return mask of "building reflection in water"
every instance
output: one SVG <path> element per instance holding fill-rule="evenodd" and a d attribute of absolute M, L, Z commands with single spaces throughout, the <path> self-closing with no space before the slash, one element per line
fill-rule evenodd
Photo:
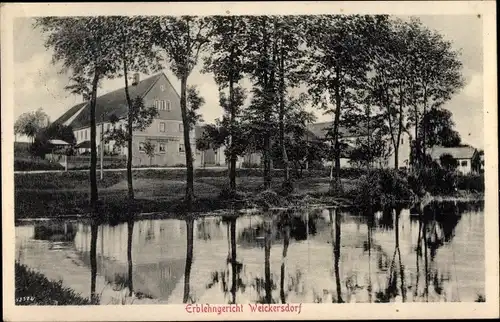
<path fill-rule="evenodd" d="M 230 303 L 253 302 L 276 303 L 298 302 L 373 302 L 456 301 L 475 292 L 481 292 L 484 282 L 480 275 L 474 281 L 470 270 L 481 272 L 483 233 L 481 207 L 476 205 L 470 206 L 459 203 L 431 203 L 412 215 L 407 209 L 389 209 L 370 216 L 357 216 L 336 208 L 325 211 L 277 211 L 249 216 L 217 216 L 194 219 L 142 220 L 112 226 L 78 222 L 46 222 L 33 224 L 32 236 L 22 237 L 40 240 L 50 244 L 65 243 L 75 248 L 90 274 L 91 298 L 97 302 L 96 276 L 101 275 L 116 289 L 126 289 L 129 296 L 155 298 L 171 303 L 178 302 L 213 301 Z M 21 261 L 29 256 L 30 249 L 24 240 L 18 252 Z M 453 247 L 458 237 L 458 244 L 468 247 Z M 24 225 L 15 229 L 29 231 Z M 217 291 L 223 297 L 216 300 Z M 465 223 L 463 213 L 467 214 Z"/>

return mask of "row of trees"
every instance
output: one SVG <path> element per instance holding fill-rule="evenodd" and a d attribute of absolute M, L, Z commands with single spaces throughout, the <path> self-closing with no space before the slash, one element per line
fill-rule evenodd
<path fill-rule="evenodd" d="M 290 156 L 308 144 L 303 139 L 307 124 L 315 118 L 303 108 L 310 104 L 332 115 L 333 125 L 328 131 L 327 137 L 331 147 L 329 155 L 336 169 L 331 184 L 340 187 L 340 156 L 342 144 L 339 130 L 342 125 L 355 123 L 363 116 L 382 116 L 385 137 L 389 137 L 397 166 L 400 136 L 414 126 L 415 164 L 419 164 L 430 142 L 426 132 L 429 123 L 424 116 L 431 110 L 438 110 L 463 84 L 457 51 L 440 34 L 425 27 L 417 20 L 403 21 L 384 16 L 320 15 L 316 16 L 221 16 L 201 17 L 191 16 L 169 17 L 165 16 L 107 17 L 47 17 L 37 19 L 35 25 L 47 34 L 46 46 L 54 50 L 53 60 L 62 62 L 65 69 L 88 95 L 91 103 L 91 199 L 93 206 L 97 200 L 95 128 L 96 124 L 95 106 L 99 81 L 124 75 L 129 112 L 127 125 L 129 197 L 133 198 L 131 174 L 131 157 L 134 105 L 127 90 L 129 72 L 134 71 L 146 72 L 168 67 L 181 82 L 180 99 L 186 151 L 187 181 L 185 198 L 189 207 L 194 195 L 194 176 L 190 132 L 197 120 L 196 110 L 202 104 L 188 104 L 189 77 L 197 64 L 203 71 L 212 74 L 219 87 L 220 103 L 225 115 L 214 125 L 207 126 L 199 148 L 226 145 L 226 156 L 229 162 L 229 185 L 232 191 L 236 190 L 236 158 L 250 150 L 263 152 L 264 182 L 266 189 L 271 186 L 271 162 L 273 151 L 279 151 L 284 167 L 284 183 L 290 180 Z M 252 83 L 249 91 L 242 85 L 245 79 Z"/>

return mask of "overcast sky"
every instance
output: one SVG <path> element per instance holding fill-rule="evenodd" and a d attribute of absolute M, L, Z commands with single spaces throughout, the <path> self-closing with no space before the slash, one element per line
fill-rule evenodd
<path fill-rule="evenodd" d="M 68 94 L 64 89 L 69 80 L 67 75 L 59 73 L 60 67 L 51 64 L 52 51 L 46 49 L 43 44 L 44 38 L 38 30 L 32 28 L 32 20 L 24 18 L 17 18 L 14 23 L 14 61 L 15 87 L 14 100 L 15 106 L 14 115 L 15 119 L 22 113 L 42 108 L 54 120 L 72 106 L 81 101 L 81 97 Z M 464 143 L 470 144 L 478 148 L 483 148 L 483 64 L 482 21 L 476 15 L 464 16 L 438 15 L 440 16 L 418 16 L 425 25 L 440 32 L 448 39 L 452 41 L 456 49 L 462 51 L 463 72 L 466 82 L 465 87 L 448 102 L 445 107 L 453 113 L 453 118 Z M 212 122 L 221 115 L 222 111 L 218 104 L 218 89 L 210 74 L 200 74 L 199 69 L 195 69 L 187 82 L 192 85 L 197 85 L 206 102 L 205 106 L 200 110 L 205 122 Z M 98 96 L 123 86 L 123 79 L 104 80 Z M 178 91 L 180 87 L 180 83 L 169 71 L 165 70 L 167 76 Z M 316 112 L 318 122 L 330 120 L 331 116 Z"/>

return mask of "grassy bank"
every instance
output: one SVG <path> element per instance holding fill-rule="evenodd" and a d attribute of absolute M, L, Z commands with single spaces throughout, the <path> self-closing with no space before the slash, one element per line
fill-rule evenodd
<path fill-rule="evenodd" d="M 91 304 L 89 299 L 84 298 L 77 294 L 71 289 L 62 286 L 62 281 L 50 281 L 42 274 L 28 268 L 24 265 L 15 262 L 15 301 L 16 305 L 87 305 Z"/>
<path fill-rule="evenodd" d="M 275 170 L 271 188 L 265 192 L 260 169 L 239 169 L 237 180 L 238 193 L 235 197 L 227 194 L 227 169 L 198 169 L 195 174 L 195 196 L 192 211 L 196 213 L 225 209 L 232 209 L 274 206 L 283 207 L 311 204 L 333 204 L 361 206 L 368 203 L 369 210 L 384 205 L 410 201 L 414 197 L 405 178 L 390 170 L 378 170 L 366 175 L 352 170 L 342 172 L 342 190 L 334 193 L 329 192 L 329 178 L 320 171 L 312 172 L 308 175 L 294 181 L 293 193 L 284 195 L 280 194 L 282 179 L 279 175 L 281 170 Z M 99 195 L 98 216 L 107 221 L 124 220 L 132 214 L 157 212 L 183 214 L 186 208 L 183 198 L 185 190 L 185 169 L 153 170 L 133 171 L 135 199 L 131 201 L 127 200 L 126 172 L 105 172 L 103 180 L 98 179 Z M 60 172 L 62 173 L 15 174 L 15 209 L 16 219 L 47 217 L 56 217 L 90 213 L 89 204 L 89 174 L 84 172 Z M 442 199 L 448 198 L 477 200 L 482 198 L 482 192 L 458 190 L 452 193 L 437 196 Z"/>
<path fill-rule="evenodd" d="M 185 185 L 183 173 L 177 173 L 177 170 L 134 171 L 134 185 L 135 199 L 131 203 L 127 199 L 127 188 L 125 172 L 111 172 L 105 173 L 103 180 L 98 180 L 100 202 L 98 210 L 100 217 L 112 220 L 119 220 L 127 217 L 130 213 L 167 212 L 181 213 L 185 212 L 185 204 L 183 200 Z M 15 209 L 16 219 L 44 217 L 55 217 L 90 213 L 89 204 L 90 195 L 89 190 L 89 178 L 88 173 L 76 172 L 63 172 L 46 174 L 15 175 Z M 225 193 L 227 186 L 227 178 L 221 175 L 224 171 L 211 171 L 197 172 L 195 180 L 195 190 L 196 198 L 193 204 L 193 212 L 207 212 L 221 209 L 248 208 L 262 206 L 262 202 L 266 203 L 271 196 L 263 192 L 264 188 L 262 177 L 252 176 L 253 172 L 249 172 L 237 178 L 238 196 L 228 197 Z M 289 197 L 274 198 L 279 201 L 277 205 L 286 205 L 299 202 L 313 195 L 317 196 L 327 194 L 329 187 L 329 179 L 322 177 L 309 177 L 294 181 L 295 190 Z M 342 180 L 346 193 L 353 189 L 355 181 L 347 178 Z M 271 190 L 278 191 L 281 186 L 282 178 L 273 178 Z"/>

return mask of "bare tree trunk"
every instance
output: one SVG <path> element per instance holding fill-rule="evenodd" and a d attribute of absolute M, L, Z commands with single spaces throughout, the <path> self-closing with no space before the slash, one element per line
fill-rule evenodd
<path fill-rule="evenodd" d="M 422 155 L 423 165 L 426 166 L 426 141 L 427 121 L 426 112 L 427 114 L 427 90 L 424 86 L 423 109 L 423 126 L 422 145 Z"/>
<path fill-rule="evenodd" d="M 229 172 L 230 190 L 235 193 L 236 190 L 236 164 L 237 158 L 235 152 L 234 136 L 235 122 L 234 94 L 234 86 L 232 77 L 230 77 L 229 85 L 230 107 L 230 126 L 231 130 L 230 141 L 230 151 L 229 168 Z"/>
<path fill-rule="evenodd" d="M 403 104 L 404 106 L 403 93 L 401 86 L 400 89 L 399 110 L 398 120 L 397 137 L 395 147 L 395 153 L 394 158 L 395 156 L 395 162 L 394 166 L 397 171 L 399 168 L 399 148 L 401 139 L 401 135 L 403 130 Z"/>
<path fill-rule="evenodd" d="M 340 84 L 339 86 L 340 78 L 340 67 L 338 64 L 336 67 L 336 77 L 337 83 L 335 87 L 335 102 L 336 106 L 334 116 L 334 130 L 333 128 L 334 150 L 335 174 L 335 179 L 331 178 L 330 184 L 331 190 L 336 191 L 341 190 L 340 169 L 340 152 L 339 131 L 339 127 L 341 111 L 341 103 Z"/>
<path fill-rule="evenodd" d="M 285 143 L 284 117 L 285 111 L 285 91 L 284 60 L 284 54 L 283 43 L 280 52 L 279 76 L 280 78 L 280 91 L 279 114 L 279 122 L 280 142 L 282 153 L 282 159 L 284 166 L 284 181 L 285 183 L 290 181 L 290 168 Z"/>
<path fill-rule="evenodd" d="M 230 140 L 230 149 L 229 172 L 230 190 L 234 193 L 236 190 L 236 165 L 237 157 L 235 153 L 234 135 L 235 125 L 235 119 L 236 115 L 234 98 L 234 83 L 232 69 L 231 69 L 229 77 L 229 86 L 230 108 L 230 127 L 231 131 Z M 234 40 L 231 49 L 230 58 L 231 64 L 230 68 L 233 68 L 234 64 L 234 53 L 235 51 Z M 233 33 L 235 28 L 234 22 L 234 16 L 231 16 L 231 37 L 233 37 Z"/>
<path fill-rule="evenodd" d="M 91 159 L 90 168 L 90 184 L 91 200 L 90 200 L 92 212 L 95 217 L 97 210 L 98 193 L 97 184 L 97 180 L 96 176 L 97 172 L 97 162 L 96 129 L 96 110 L 97 88 L 99 79 L 99 75 L 96 69 L 94 76 L 92 84 L 92 92 L 90 108 L 90 121 L 91 125 L 90 134 Z"/>
<path fill-rule="evenodd" d="M 271 125 L 272 107 L 272 103 L 269 103 L 270 95 L 273 94 L 274 86 L 275 68 L 273 65 L 270 71 L 266 70 L 263 76 L 263 89 L 266 100 L 266 107 L 264 113 L 265 132 L 264 139 L 264 185 L 265 189 L 271 189 L 271 157 L 270 153 L 271 145 L 270 131 L 269 126 Z M 263 51 L 265 55 L 267 70 L 270 66 L 271 60 L 274 60 L 274 56 L 270 58 L 269 55 L 269 38 L 267 30 L 267 18 L 263 20 L 262 30 L 263 28 Z M 270 51 L 274 54 L 273 47 Z"/>
<path fill-rule="evenodd" d="M 133 182 L 132 171 L 132 155 L 133 133 L 133 110 L 132 112 L 133 106 L 132 101 L 129 93 L 128 82 L 128 68 L 126 59 L 124 59 L 124 71 L 125 87 L 125 91 L 128 107 L 128 115 L 127 138 L 127 178 L 128 196 L 129 200 L 134 199 Z"/>
<path fill-rule="evenodd" d="M 181 79 L 181 111 L 183 124 L 184 144 L 185 148 L 186 166 L 187 170 L 186 179 L 187 182 L 185 196 L 185 200 L 189 212 L 192 207 L 192 203 L 194 196 L 194 177 L 193 158 L 190 141 L 190 126 L 187 113 L 187 99 L 186 95 L 187 89 L 187 75 L 183 75 Z"/>

